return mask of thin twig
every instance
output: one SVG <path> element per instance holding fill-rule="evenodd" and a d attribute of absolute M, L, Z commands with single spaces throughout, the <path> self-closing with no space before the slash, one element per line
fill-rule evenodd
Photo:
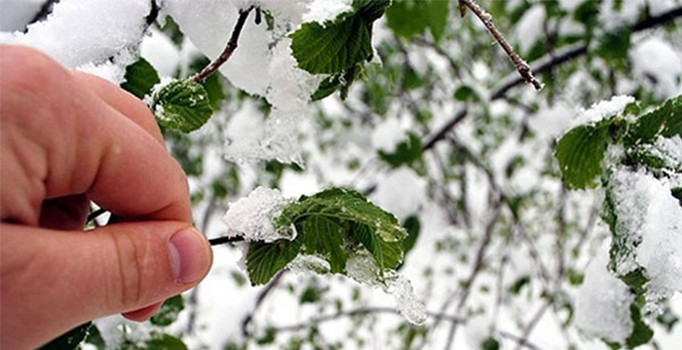
<path fill-rule="evenodd" d="M 210 246 L 214 246 L 229 243 L 233 243 L 245 241 L 243 237 L 239 236 L 230 237 L 224 236 L 225 237 L 220 237 L 209 239 Z"/>
<path fill-rule="evenodd" d="M 483 9 L 473 0 L 459 0 L 460 5 L 460 9 L 464 15 L 462 8 L 465 6 L 475 14 L 502 47 L 510 58 L 520 75 L 527 83 L 532 84 L 536 90 L 542 90 L 543 84 L 535 78 L 528 63 L 523 60 L 507 42 L 495 26 L 492 20 L 492 16 Z"/>
<path fill-rule="evenodd" d="M 338 312 L 334 314 L 319 317 L 311 319 L 310 321 L 284 326 L 273 328 L 277 332 L 285 332 L 302 330 L 318 324 L 335 320 L 344 317 L 350 317 L 360 315 L 375 314 L 379 313 L 396 314 L 396 315 L 400 314 L 397 309 L 389 307 L 364 307 L 355 309 Z M 441 313 L 427 312 L 428 317 L 436 317 L 454 323 L 466 323 L 465 319 L 458 317 Z"/>
<path fill-rule="evenodd" d="M 302 330 L 327 322 L 335 320 L 339 318 L 381 313 L 399 315 L 400 313 L 395 308 L 385 307 L 363 307 L 339 312 L 329 315 L 314 318 L 309 321 L 295 324 L 271 328 L 275 333 L 286 332 L 294 332 Z M 497 333 L 502 337 L 515 342 L 532 350 L 540 350 L 540 347 L 516 335 L 503 331 Z M 435 312 L 426 312 L 429 317 L 442 319 L 454 324 L 465 324 L 467 320 L 461 317 Z"/>
<path fill-rule="evenodd" d="M 532 72 L 536 74 L 543 73 L 572 60 L 585 55 L 588 51 L 587 44 L 578 44 L 580 45 L 571 46 L 563 50 L 552 55 L 546 55 L 541 58 L 536 60 L 537 64 L 533 64 Z M 682 6 L 656 16 L 649 17 L 628 27 L 633 33 L 657 27 L 673 21 L 682 17 Z M 501 98 L 511 89 L 524 82 L 525 80 L 515 75 L 503 80 L 505 81 L 491 96 L 491 100 L 495 100 Z"/>
<path fill-rule="evenodd" d="M 257 297 L 253 310 L 243 318 L 241 325 L 241 332 L 244 337 L 249 337 L 250 335 L 249 327 L 253 319 L 254 315 L 265 300 L 279 283 L 282 277 L 286 272 L 288 270 L 280 270 L 266 286 L 267 287 L 263 288 Z"/>
<path fill-rule="evenodd" d="M 434 147 L 437 143 L 445 138 L 451 129 L 461 122 L 466 117 L 467 113 L 467 108 L 464 108 L 459 111 L 449 120 L 440 128 L 430 136 L 426 138 L 425 143 L 424 141 L 423 151 L 427 151 Z"/>
<path fill-rule="evenodd" d="M 245 10 L 239 10 L 239 15 L 231 36 L 224 50 L 217 58 L 198 73 L 190 78 L 189 80 L 197 83 L 206 79 L 223 65 L 227 61 L 238 46 L 238 40 L 249 13 L 256 7 L 252 6 Z"/>

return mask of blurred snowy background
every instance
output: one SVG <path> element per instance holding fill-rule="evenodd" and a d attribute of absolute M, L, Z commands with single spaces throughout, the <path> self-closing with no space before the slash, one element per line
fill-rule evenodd
<path fill-rule="evenodd" d="M 553 152 L 557 138 L 586 114 L 592 104 L 621 95 L 634 96 L 646 109 L 682 92 L 682 0 L 546 0 L 482 0 L 501 32 L 533 68 L 541 68 L 538 77 L 546 86 L 540 93 L 522 83 L 507 57 L 474 15 L 460 18 L 456 1 L 440 1 L 439 12 L 426 15 L 423 29 L 400 29 L 405 18 L 385 16 L 373 26 L 374 59 L 343 101 L 338 93 L 317 102 L 307 102 L 320 80 L 295 67 L 285 35 L 303 21 L 325 21 L 350 8 L 350 1 L 287 0 L 158 0 L 162 12 L 145 31 L 149 0 L 60 0 L 52 7 L 45 0 L 0 0 L 0 42 L 35 46 L 69 67 L 97 74 L 121 84 L 127 66 L 142 56 L 163 76 L 186 77 L 197 71 L 222 50 L 241 6 L 254 2 L 288 23 L 271 28 L 248 21 L 235 56 L 206 85 L 217 113 L 203 128 L 189 136 L 166 132 L 168 147 L 189 175 L 196 225 L 212 238 L 226 234 L 226 226 L 221 220 L 229 205 L 259 186 L 277 188 L 288 198 L 309 195 L 332 185 L 348 186 L 367 193 L 370 200 L 396 215 L 416 239 L 400 271 L 411 280 L 417 295 L 423 299 L 430 316 L 424 326 L 411 326 L 396 311 L 395 301 L 384 293 L 340 276 L 313 276 L 284 271 L 265 287 L 251 287 L 239 264 L 241 249 L 229 245 L 214 247 L 214 267 L 204 282 L 184 295 L 185 307 L 177 321 L 162 330 L 180 337 L 190 349 L 451 349 L 494 349 L 493 340 L 502 349 L 609 349 L 601 340 L 588 337 L 579 326 L 607 334 L 618 332 L 616 320 L 608 318 L 609 275 L 604 275 L 610 232 L 600 218 L 600 191 L 570 191 L 563 186 Z M 682 313 L 682 297 L 677 292 L 649 321 L 655 330 L 654 341 L 644 349 L 679 349 L 682 345 L 682 331 L 676 321 Z M 124 339 L 142 339 L 158 326 L 125 322 L 120 316 L 95 321 L 110 349 Z M 605 302 L 580 301 L 579 290 L 587 282 L 586 293 L 605 294 Z"/>

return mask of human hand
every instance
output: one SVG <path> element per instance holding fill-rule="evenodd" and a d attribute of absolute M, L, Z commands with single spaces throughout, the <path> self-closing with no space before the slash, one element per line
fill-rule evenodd
<path fill-rule="evenodd" d="M 193 287 L 208 273 L 212 259 L 211 249 L 203 235 L 193 228 L 186 177 L 179 166 L 169 155 L 153 116 L 143 103 L 114 85 L 90 75 L 68 71 L 43 54 L 27 48 L 3 46 L 0 51 L 0 231 L 0 349 L 35 348 L 76 326 L 94 318 L 120 313 L 132 320 L 145 320 L 155 313 L 164 299 Z M 122 218 L 124 222 L 82 232 L 90 199 Z"/>

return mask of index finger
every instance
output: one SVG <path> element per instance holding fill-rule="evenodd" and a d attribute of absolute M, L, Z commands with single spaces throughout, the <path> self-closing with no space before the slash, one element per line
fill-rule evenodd
<path fill-rule="evenodd" d="M 166 151 L 164 145 L 142 127 L 103 101 L 53 60 L 36 51 L 18 47 L 2 47 L 1 82 L 3 90 L 0 96 L 2 111 L 3 166 L 1 172 L 3 184 L 13 184 L 3 188 L 2 200 L 29 201 L 24 205 L 2 205 L 2 219 L 14 217 L 31 224 L 37 224 L 42 200 L 74 194 L 87 193 L 96 203 L 121 216 L 138 219 L 153 219 L 191 221 L 191 210 L 187 180 L 181 168 Z"/>

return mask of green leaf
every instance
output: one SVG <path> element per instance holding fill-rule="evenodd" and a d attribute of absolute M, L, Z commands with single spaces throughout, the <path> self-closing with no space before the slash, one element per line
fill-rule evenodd
<path fill-rule="evenodd" d="M 359 242 L 371 253 L 380 269 L 380 272 L 383 277 L 383 272 L 387 269 L 394 269 L 398 267 L 402 261 L 403 256 L 402 243 L 401 241 L 388 242 L 382 239 L 378 235 L 374 234 L 369 226 L 355 223 L 351 227 L 351 236 L 355 240 Z"/>
<path fill-rule="evenodd" d="M 420 233 L 421 225 L 419 218 L 416 216 L 410 216 L 403 222 L 403 226 L 407 232 L 407 237 L 403 241 L 403 253 L 406 255 L 415 245 Z"/>
<path fill-rule="evenodd" d="M 100 333 L 98 329 L 93 323 L 88 330 L 88 333 L 84 341 L 89 344 L 95 346 L 99 350 L 106 350 L 107 348 L 106 344 Z"/>
<path fill-rule="evenodd" d="M 603 58 L 609 64 L 614 67 L 624 68 L 627 63 L 628 52 L 630 48 L 630 38 L 631 30 L 627 27 L 623 27 L 621 30 L 606 32 L 603 36 L 599 38 L 599 42 L 595 52 L 598 56 Z"/>
<path fill-rule="evenodd" d="M 155 113 L 159 124 L 187 133 L 198 129 L 206 123 L 212 114 L 212 109 L 209 102 L 209 98 L 207 93 L 201 85 L 187 80 L 175 80 L 166 85 L 154 93 L 152 97 L 153 103 L 152 108 Z"/>
<path fill-rule="evenodd" d="M 276 219 L 276 226 L 280 228 L 286 228 L 295 223 L 313 216 L 322 216 L 369 226 L 374 231 L 384 240 L 388 242 L 401 241 L 406 237 L 406 231 L 399 225 L 397 220 L 394 216 L 368 201 L 363 195 L 356 191 L 350 189 L 334 187 L 320 192 L 311 197 L 303 196 L 295 203 L 285 208 L 279 218 Z"/>
<path fill-rule="evenodd" d="M 394 167 L 399 167 L 402 165 L 410 165 L 421 158 L 423 151 L 422 139 L 416 134 L 409 131 L 407 140 L 399 143 L 394 152 L 388 152 L 384 150 L 379 150 L 378 153 L 382 160 Z"/>
<path fill-rule="evenodd" d="M 184 342 L 178 338 L 174 336 L 167 334 L 153 333 L 150 339 L 147 340 L 145 345 L 147 350 L 186 350 L 188 349 Z"/>
<path fill-rule="evenodd" d="M 74 328 L 66 333 L 51 341 L 47 344 L 41 347 L 39 350 L 69 350 L 78 348 L 79 344 L 85 339 L 88 334 L 88 331 L 92 324 L 92 322 L 88 322 Z"/>
<path fill-rule="evenodd" d="M 672 188 L 671 191 L 672 196 L 676 198 L 679 202 L 682 207 L 682 187 L 675 187 L 677 188 Z"/>
<path fill-rule="evenodd" d="M 529 284 L 531 280 L 529 275 L 525 275 L 520 277 L 509 287 L 509 289 L 510 293 L 514 295 L 518 295 L 521 291 L 523 287 Z"/>
<path fill-rule="evenodd" d="M 290 205 L 284 209 L 280 217 L 276 219 L 276 227 L 285 229 L 294 225 L 299 230 L 298 234 L 306 237 L 305 241 L 307 251 L 312 250 L 325 256 L 335 271 L 342 271 L 345 267 L 346 256 L 345 251 L 348 247 L 348 243 L 358 243 L 363 245 L 373 256 L 379 267 L 383 270 L 396 268 L 402 260 L 403 255 L 402 246 L 402 241 L 407 235 L 394 216 L 371 203 L 361 194 L 352 190 L 340 188 L 331 188 L 310 197 L 302 196 L 297 203 Z"/>
<path fill-rule="evenodd" d="M 142 100 L 146 95 L 150 93 L 153 87 L 160 82 L 160 79 L 157 72 L 151 64 L 142 57 L 138 61 L 126 67 L 126 72 L 124 77 L 125 81 L 121 84 L 121 88 L 131 93 Z"/>
<path fill-rule="evenodd" d="M 581 285 L 584 281 L 584 274 L 571 267 L 567 270 L 568 281 L 569 280 L 570 285 L 577 286 Z"/>
<path fill-rule="evenodd" d="M 465 101 L 476 102 L 480 101 L 480 98 L 475 90 L 471 87 L 467 85 L 463 85 L 458 88 L 455 91 L 453 97 L 458 101 Z"/>
<path fill-rule="evenodd" d="M 341 225 L 338 221 L 333 218 L 322 216 L 312 216 L 302 222 L 303 231 L 305 234 L 305 249 L 306 253 L 311 254 L 317 253 L 325 257 L 330 264 L 331 271 L 335 273 L 340 273 L 344 272 L 346 263 L 348 257 L 345 250 L 345 246 L 343 238 L 347 229 Z"/>
<path fill-rule="evenodd" d="M 632 333 L 626 340 L 627 347 L 631 349 L 636 347 L 648 343 L 652 339 L 653 335 L 653 331 L 642 319 L 641 311 L 639 307 L 635 301 L 630 305 L 631 318 L 634 324 Z"/>
<path fill-rule="evenodd" d="M 315 92 L 311 96 L 311 101 L 315 101 L 320 100 L 334 93 L 341 85 L 340 74 L 335 74 L 323 80 L 320 84 Z"/>
<path fill-rule="evenodd" d="M 500 345 L 498 341 L 494 338 L 492 337 L 488 337 L 490 338 L 485 339 L 481 345 L 481 349 L 484 350 L 498 350 L 500 349 Z"/>
<path fill-rule="evenodd" d="M 151 318 L 150 321 L 153 324 L 159 326 L 167 326 L 173 323 L 177 318 L 179 314 L 184 308 L 184 301 L 181 295 L 177 295 L 168 299 L 167 299 L 161 307 L 158 313 Z"/>
<path fill-rule="evenodd" d="M 642 294 L 645 290 L 644 286 L 650 279 L 646 276 L 644 268 L 640 267 L 625 275 L 618 277 L 637 294 Z"/>
<path fill-rule="evenodd" d="M 395 0 L 392 5 L 386 11 L 387 25 L 397 34 L 411 41 L 414 36 L 424 34 L 427 29 L 430 31 L 436 41 L 439 41 L 442 37 L 446 28 L 449 9 L 449 2 L 441 0 Z"/>
<path fill-rule="evenodd" d="M 282 269 L 298 255 L 302 245 L 304 235 L 300 234 L 292 241 L 284 239 L 278 240 L 271 243 L 257 242 L 259 241 L 249 243 L 246 259 L 246 263 L 247 269 L 252 285 L 259 285 L 267 283 L 278 271 Z"/>
<path fill-rule="evenodd" d="M 682 94 L 665 102 L 659 107 L 654 110 L 639 117 L 634 123 L 629 126 L 625 136 L 625 145 L 629 146 L 646 143 L 653 143 L 659 135 L 670 138 L 676 135 L 682 137 Z"/>
<path fill-rule="evenodd" d="M 291 34 L 292 43 L 291 47 L 293 55 L 297 60 L 300 68 L 314 74 L 333 74 L 345 72 L 357 64 L 369 59 L 372 55 L 371 34 L 373 22 L 382 15 L 386 7 L 390 4 L 390 0 L 355 0 L 353 4 L 355 11 L 340 14 L 335 20 L 326 22 L 322 25 L 316 22 L 305 22 L 300 29 Z"/>
<path fill-rule="evenodd" d="M 581 125 L 572 129 L 561 138 L 558 143 L 556 149 L 556 157 L 558 160 L 563 181 L 570 187 L 574 189 L 584 189 L 589 187 L 593 188 L 598 184 L 597 180 L 602 173 L 602 163 L 608 140 L 608 126 L 611 124 L 607 121 L 596 125 Z"/>
<path fill-rule="evenodd" d="M 333 74 L 342 72 L 367 59 L 372 55 L 371 37 L 368 23 L 362 17 L 355 15 L 350 15 L 339 21 L 327 23 L 323 26 L 316 22 L 304 23 L 299 30 L 291 34 L 293 55 L 297 60 L 300 68 L 314 74 Z"/>

